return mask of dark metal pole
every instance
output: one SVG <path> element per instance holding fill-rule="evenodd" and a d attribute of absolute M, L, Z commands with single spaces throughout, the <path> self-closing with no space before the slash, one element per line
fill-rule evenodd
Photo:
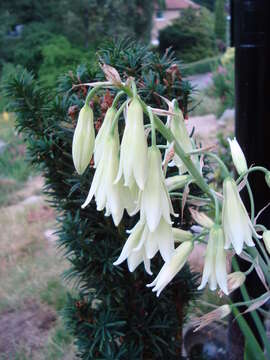
<path fill-rule="evenodd" d="M 236 136 L 246 156 L 249 165 L 253 164 L 265 166 L 270 169 L 270 0 L 233 0 L 234 12 L 234 44 L 236 52 L 235 57 L 235 67 L 236 117 Z M 264 175 L 260 174 L 250 175 L 250 181 L 254 191 L 257 212 L 267 204 L 270 200 L 270 190 L 265 183 Z M 260 221 L 270 228 L 270 208 L 260 217 Z"/>
<path fill-rule="evenodd" d="M 236 111 L 236 136 L 247 158 L 248 165 L 254 164 L 264 166 L 270 169 L 270 0 L 231 0 L 232 28 L 232 45 L 235 46 L 235 89 Z M 255 199 L 256 213 L 266 205 L 270 200 L 270 191 L 265 182 L 264 175 L 259 173 L 254 173 L 250 178 L 250 184 L 253 190 Z M 229 349 L 230 359 L 243 359 L 243 339 L 235 321 L 229 328 Z M 265 291 L 260 285 L 260 281 L 254 272 L 248 278 L 246 284 L 248 292 L 253 298 Z M 259 222 L 270 228 L 270 207 L 259 217 Z M 261 343 L 260 337 L 250 317 L 246 317 L 257 339 Z M 233 296 L 233 301 L 237 301 L 241 296 L 240 292 L 236 292 Z M 244 270 L 246 265 L 238 257 L 238 262 L 241 269 Z M 248 208 L 249 203 L 248 198 L 244 193 L 244 200 Z M 232 353 L 238 353 L 237 357 Z"/>

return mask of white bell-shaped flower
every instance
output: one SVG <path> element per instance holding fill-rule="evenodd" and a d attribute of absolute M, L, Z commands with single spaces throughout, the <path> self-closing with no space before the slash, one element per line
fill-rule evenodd
<path fill-rule="evenodd" d="M 143 113 L 142 107 L 138 98 L 134 98 L 130 103 L 127 110 L 127 116 L 126 123 L 121 144 L 120 159 L 120 163 L 119 170 L 117 175 L 116 182 L 120 181 L 123 175 L 125 186 L 132 187 L 135 182 L 140 189 L 143 190 L 147 176 L 147 171 L 148 167 L 147 162 L 147 141 L 144 130 Z"/>
<path fill-rule="evenodd" d="M 146 182 L 144 190 L 141 194 L 141 215 L 146 218 L 146 221 L 150 231 L 153 232 L 156 230 L 162 218 L 167 222 L 167 224 L 171 225 L 171 221 L 170 214 L 173 214 L 173 210 L 172 205 L 165 182 L 164 175 L 162 169 L 162 164 L 161 155 L 159 149 L 155 146 L 151 146 L 148 151 L 148 161 L 149 175 Z"/>
<path fill-rule="evenodd" d="M 178 246 L 173 255 L 170 262 L 164 264 L 154 281 L 150 284 L 147 285 L 147 287 L 153 287 L 152 291 L 157 293 L 157 298 L 163 290 L 168 284 L 176 275 L 183 267 L 187 260 L 190 254 L 193 249 L 193 241 L 185 241 Z"/>
<path fill-rule="evenodd" d="M 223 197 L 224 195 L 222 214 L 222 220 L 225 237 L 225 249 L 228 249 L 232 243 L 232 245 L 238 255 L 242 252 L 244 243 L 248 246 L 255 246 L 252 237 L 252 233 L 256 233 L 243 203 L 240 197 L 235 181 L 231 178 L 225 178 L 223 185 Z"/>
<path fill-rule="evenodd" d="M 156 254 L 159 251 L 161 255 L 165 262 L 170 261 L 174 251 L 174 240 L 172 227 L 162 218 L 158 226 L 154 232 L 150 231 L 146 222 L 144 218 L 141 218 L 134 228 L 130 231 L 130 235 L 127 240 L 118 259 L 113 265 L 118 265 L 128 259 L 136 253 L 140 252 L 150 261 Z M 144 260 L 145 266 L 149 264 Z M 149 268 L 146 268 L 147 273 Z"/>
<path fill-rule="evenodd" d="M 143 261 L 145 269 L 148 274 L 152 275 L 150 267 L 150 259 L 147 257 L 145 247 L 141 240 L 143 238 L 145 238 L 145 225 L 144 221 L 140 220 L 130 232 L 130 234 L 126 242 L 118 259 L 114 263 L 114 265 L 119 265 L 126 260 L 127 260 L 129 271 L 132 272 L 138 267 Z"/>
<path fill-rule="evenodd" d="M 93 153 L 95 138 L 95 134 L 93 122 L 93 112 L 91 108 L 86 103 L 80 111 L 76 127 L 74 133 L 72 145 L 72 156 L 75 168 L 78 174 L 83 174 L 89 164 L 92 157 Z"/>
<path fill-rule="evenodd" d="M 100 128 L 96 137 L 94 151 L 94 163 L 96 168 L 102 156 L 105 143 L 109 134 L 111 130 L 112 124 L 113 119 L 116 113 L 116 109 L 114 107 L 110 107 L 107 111 L 104 118 L 101 128 Z M 115 130 L 117 133 L 118 131 L 118 127 L 116 123 Z M 118 140 L 119 142 L 119 137 Z"/>
<path fill-rule="evenodd" d="M 192 140 L 189 135 L 186 127 L 185 122 L 182 111 L 180 110 L 176 101 L 174 101 L 174 107 L 173 111 L 175 115 L 172 116 L 169 125 L 172 133 L 184 151 L 188 153 L 194 150 L 194 146 Z M 180 174 L 186 173 L 187 169 L 180 158 L 176 153 L 173 158 L 172 164 L 177 166 Z M 198 156 L 193 154 L 191 158 L 195 164 L 199 167 Z M 167 152 L 171 150 L 170 146 L 165 155 L 166 159 Z"/>
<path fill-rule="evenodd" d="M 89 204 L 94 196 L 96 201 L 98 211 L 102 211 L 105 207 L 106 211 L 105 216 L 113 215 L 112 216 L 114 223 L 117 226 L 121 220 L 126 203 L 125 190 L 122 181 L 115 184 L 114 182 L 116 177 L 119 164 L 119 157 L 118 159 L 119 147 L 118 134 L 113 136 L 110 134 L 106 139 L 103 150 L 102 156 L 97 166 L 87 198 L 82 206 L 83 209 Z"/>
<path fill-rule="evenodd" d="M 239 175 L 243 174 L 244 173 L 248 170 L 247 165 L 246 159 L 242 150 L 239 144 L 236 139 L 235 137 L 233 140 L 229 139 L 228 140 L 230 146 L 231 152 L 232 157 L 234 165 Z"/>
<path fill-rule="evenodd" d="M 226 252 L 224 249 L 224 238 L 223 229 L 219 226 L 214 225 L 210 231 L 208 243 L 206 253 L 204 266 L 201 284 L 198 289 L 201 290 L 209 283 L 209 288 L 213 291 L 217 289 L 218 284 L 220 288 L 225 294 L 228 294 L 227 280 L 226 261 Z"/>

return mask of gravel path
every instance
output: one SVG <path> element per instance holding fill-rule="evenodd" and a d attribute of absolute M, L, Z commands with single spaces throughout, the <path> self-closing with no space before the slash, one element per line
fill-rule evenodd
<path fill-rule="evenodd" d="M 209 73 L 193 75 L 186 78 L 186 79 L 190 81 L 193 86 L 196 87 L 196 90 L 203 90 L 208 87 L 212 84 L 212 73 L 209 72 Z"/>

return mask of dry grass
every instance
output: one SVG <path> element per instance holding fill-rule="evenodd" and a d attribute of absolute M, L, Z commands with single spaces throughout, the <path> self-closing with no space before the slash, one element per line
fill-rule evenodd
<path fill-rule="evenodd" d="M 25 189 L 14 197 L 22 200 L 18 203 L 7 207 L 1 207 L 0 226 L 0 322 L 1 324 L 1 313 L 4 314 L 8 311 L 23 310 L 25 306 L 25 302 L 30 300 L 50 308 L 56 313 L 62 309 L 66 296 L 66 287 L 61 280 L 61 274 L 68 265 L 61 256 L 54 241 L 48 240 L 45 235 L 46 230 L 55 228 L 54 212 L 48 206 L 42 196 L 33 195 L 39 191 L 41 183 L 40 178 L 32 180 Z M 21 343 L 20 348 L 11 358 L 7 354 L 2 359 L 28 359 L 38 360 L 61 359 L 74 358 L 74 352 L 71 339 L 64 328 L 63 324 L 59 318 L 46 336 L 45 346 L 35 351 Z"/>

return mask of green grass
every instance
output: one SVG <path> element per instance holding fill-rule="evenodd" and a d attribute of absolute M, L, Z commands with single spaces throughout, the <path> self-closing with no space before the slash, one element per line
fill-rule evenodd
<path fill-rule="evenodd" d="M 2 117 L 0 114 L 0 140 L 4 141 L 6 145 L 3 152 L 0 153 L 0 206 L 7 205 L 9 195 L 22 187 L 33 172 L 30 166 L 25 160 L 26 154 L 26 148 L 22 138 L 16 131 L 14 125 L 14 117 L 10 114 L 4 113 Z"/>
<path fill-rule="evenodd" d="M 45 303 L 46 303 L 51 306 L 57 311 L 59 311 L 63 308 L 67 298 L 66 289 L 61 282 L 57 279 L 53 277 L 47 281 L 46 287 L 41 290 L 40 295 L 40 299 Z"/>
<path fill-rule="evenodd" d="M 201 91 L 203 92 L 195 93 L 193 96 L 193 100 L 191 105 L 190 108 L 195 108 L 188 114 L 191 116 L 203 116 L 208 114 L 212 114 L 217 115 L 219 107 L 220 107 L 220 100 L 217 98 L 212 97 L 205 91 Z"/>
<path fill-rule="evenodd" d="M 29 223 L 29 214 L 39 214 L 45 205 L 44 199 L 40 196 L 35 204 L 27 203 L 18 203 L 1 209 L 0 226 L 1 230 L 0 237 L 0 320 L 1 314 L 13 309 L 19 312 L 24 310 L 28 300 L 38 304 L 45 309 L 50 308 L 57 317 L 56 322 L 51 324 L 51 328 L 42 348 L 32 351 L 24 344 L 20 344 L 16 354 L 11 358 L 0 354 L 0 360 L 62 360 L 60 359 L 71 360 L 75 358 L 75 352 L 72 339 L 65 328 L 61 315 L 66 299 L 67 286 L 63 283 L 61 275 L 67 268 L 67 263 L 58 251 L 55 243 L 46 239 L 44 233 L 48 229 L 55 228 L 55 219 L 45 220 L 41 217 Z"/>
<path fill-rule="evenodd" d="M 218 63 L 220 59 L 220 56 L 216 56 L 214 57 L 208 58 L 198 61 L 186 64 L 185 63 L 182 67 L 184 75 L 184 76 L 188 76 L 210 72 L 212 72 L 214 68 L 216 68 Z"/>

